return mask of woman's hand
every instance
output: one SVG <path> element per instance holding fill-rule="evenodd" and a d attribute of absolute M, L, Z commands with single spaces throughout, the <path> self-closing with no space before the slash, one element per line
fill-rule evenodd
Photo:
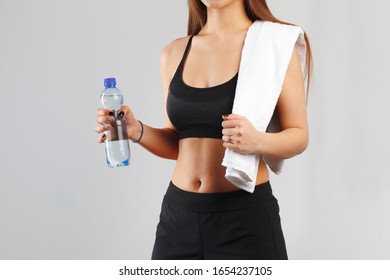
<path fill-rule="evenodd" d="M 113 111 L 101 108 L 97 108 L 96 119 L 99 124 L 100 125 L 95 128 L 95 132 L 99 133 L 103 133 L 98 139 L 98 143 L 104 143 L 106 136 L 104 132 L 110 130 L 112 124 L 115 120 Z M 121 116 L 124 116 L 127 126 L 128 135 L 130 139 L 134 139 L 133 134 L 135 134 L 139 123 L 134 117 L 132 110 L 127 105 L 123 105 L 120 109 L 118 114 Z"/>
<path fill-rule="evenodd" d="M 243 116 L 233 114 L 227 116 L 223 116 L 224 121 L 222 123 L 223 128 L 222 133 L 223 146 L 228 149 L 236 151 L 245 154 L 250 154 L 258 152 L 259 141 L 261 132 L 255 129 L 255 128 L 249 120 Z"/>

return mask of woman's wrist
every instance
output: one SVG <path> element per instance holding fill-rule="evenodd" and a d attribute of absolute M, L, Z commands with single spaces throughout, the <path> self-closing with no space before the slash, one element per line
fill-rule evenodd
<path fill-rule="evenodd" d="M 131 125 L 128 129 L 128 135 L 130 140 L 134 143 L 138 143 L 141 139 L 143 135 L 143 132 L 144 128 L 142 122 L 136 119 L 134 119 L 134 124 Z"/>
<path fill-rule="evenodd" d="M 265 154 L 268 152 L 267 149 L 267 139 L 269 135 L 268 134 L 270 133 L 258 131 L 256 133 L 256 141 L 255 153 L 264 155 Z"/>
<path fill-rule="evenodd" d="M 288 128 L 276 133 L 260 132 L 258 133 L 256 149 L 257 153 L 261 154 L 266 156 L 279 158 L 283 159 L 287 159 L 295 156 L 303 152 L 306 148 L 308 144 L 308 135 L 306 129 L 298 128 Z"/>

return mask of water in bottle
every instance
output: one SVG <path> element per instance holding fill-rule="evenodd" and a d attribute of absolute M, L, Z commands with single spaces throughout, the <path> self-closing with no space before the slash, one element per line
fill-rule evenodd
<path fill-rule="evenodd" d="M 105 148 L 106 150 L 106 161 L 108 166 L 113 168 L 123 166 L 129 166 L 131 157 L 126 122 L 124 116 L 119 116 L 119 110 L 123 104 L 123 96 L 120 90 L 116 86 L 116 78 L 104 78 L 104 84 L 105 88 L 101 94 L 100 98 L 102 107 L 109 110 L 113 111 L 115 119 L 115 121 L 110 123 L 111 127 L 109 131 L 106 132 Z"/>

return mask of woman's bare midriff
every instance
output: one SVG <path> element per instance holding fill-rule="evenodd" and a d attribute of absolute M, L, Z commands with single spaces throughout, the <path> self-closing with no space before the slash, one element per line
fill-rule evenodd
<path fill-rule="evenodd" d="M 179 140 L 179 152 L 176 165 L 172 177 L 173 184 L 182 189 L 189 192 L 210 193 L 235 191 L 240 189 L 225 179 L 226 167 L 221 165 L 224 156 L 225 150 L 222 139 L 204 138 L 186 138 Z M 263 161 L 260 161 L 257 177 L 256 184 L 257 185 L 268 181 L 269 177 L 268 169 Z"/>

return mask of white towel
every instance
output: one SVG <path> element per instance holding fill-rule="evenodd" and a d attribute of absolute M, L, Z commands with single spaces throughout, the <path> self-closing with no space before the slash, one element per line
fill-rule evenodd
<path fill-rule="evenodd" d="M 245 116 L 254 126 L 258 131 L 276 132 L 280 131 L 278 115 L 275 109 L 283 84 L 286 72 L 295 46 L 300 59 L 301 68 L 303 73 L 306 60 L 306 45 L 304 39 L 304 33 L 303 29 L 297 26 L 276 23 L 268 21 L 258 20 L 251 25 L 247 32 L 241 56 L 240 67 L 232 113 L 239 115 Z M 249 192 L 253 192 L 255 187 L 257 172 L 262 155 L 258 154 L 243 154 L 227 149 L 226 149 L 222 165 L 226 167 L 226 171 L 225 178 L 238 187 Z M 280 174 L 284 160 L 268 157 L 263 157 L 264 161 L 274 173 Z"/>

